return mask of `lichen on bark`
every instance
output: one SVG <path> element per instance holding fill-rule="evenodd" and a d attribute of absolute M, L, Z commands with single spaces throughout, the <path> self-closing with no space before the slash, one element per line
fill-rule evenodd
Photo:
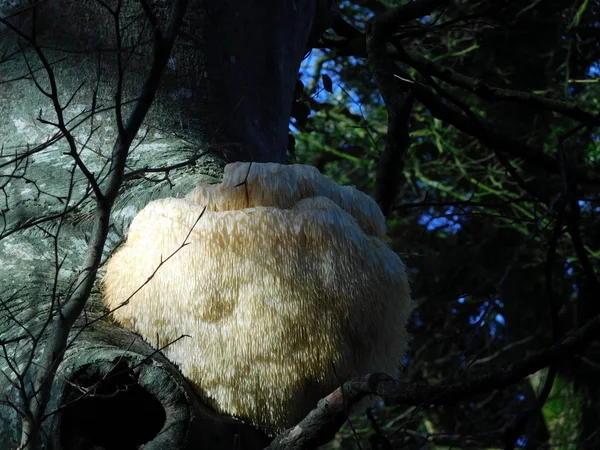
<path fill-rule="evenodd" d="M 115 94 L 119 85 L 118 55 L 122 56 L 121 108 L 124 119 L 137 100 L 138 91 L 152 63 L 152 21 L 140 6 L 143 2 L 108 2 L 61 0 L 42 2 L 32 9 L 24 1 L 0 0 L 0 16 L 30 38 L 35 27 L 35 41 L 20 39 L 5 23 L 0 29 L 0 79 L 0 133 L 2 149 L 0 156 L 0 287 L 1 398 L 0 405 L 0 449 L 15 447 L 20 440 L 20 416 L 27 390 L 49 330 L 49 319 L 74 289 L 73 283 L 81 271 L 97 210 L 89 181 L 75 164 L 66 141 L 54 125 L 58 116 L 51 100 L 39 90 L 49 90 L 50 79 L 37 54 L 35 46 L 45 54 L 58 87 L 58 99 L 79 156 L 102 190 L 106 185 L 111 152 L 120 131 L 115 118 Z M 184 195 L 200 182 L 218 182 L 226 160 L 284 161 L 290 108 L 298 69 L 318 11 L 322 11 L 323 0 L 297 0 L 290 9 L 288 2 L 275 2 L 267 6 L 245 1 L 219 2 L 191 1 L 181 34 L 165 72 L 160 90 L 131 148 L 119 197 L 113 206 L 110 229 L 103 255 L 104 260 L 122 239 L 133 216 L 152 199 Z M 130 391 L 120 385 L 137 386 L 161 403 L 167 423 L 145 448 L 165 448 L 165 439 L 170 441 L 169 448 L 233 448 L 239 433 L 246 448 L 261 448 L 266 442 L 262 434 L 240 422 L 216 415 L 201 404 L 175 367 L 148 343 L 109 322 L 94 290 L 69 339 L 70 344 L 58 369 L 48 405 L 43 446 L 84 449 L 93 433 L 73 435 L 62 433 L 74 423 L 68 407 Z M 165 26 L 171 0 L 152 2 L 159 26 Z M 140 414 L 133 400 L 120 406 L 113 404 L 113 416 L 121 406 L 133 417 Z M 119 39 L 116 35 L 114 13 L 120 4 Z M 91 382 L 108 379 L 115 381 L 103 390 Z M 116 376 L 115 368 L 121 368 L 124 375 Z M 143 396 L 132 397 L 144 405 Z"/>

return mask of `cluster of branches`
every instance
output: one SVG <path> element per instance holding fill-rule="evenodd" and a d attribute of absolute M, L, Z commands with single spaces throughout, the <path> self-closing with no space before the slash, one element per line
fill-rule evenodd
<path fill-rule="evenodd" d="M 565 337 L 557 344 L 537 352 L 503 369 L 490 370 L 486 375 L 461 382 L 445 383 L 434 385 L 420 385 L 416 383 L 405 383 L 395 380 L 384 374 L 371 374 L 362 379 L 349 381 L 322 400 L 319 405 L 295 427 L 278 436 L 269 448 L 276 449 L 293 449 L 314 448 L 332 439 L 334 435 L 347 418 L 348 408 L 368 395 L 376 395 L 385 399 L 387 403 L 395 405 L 427 407 L 434 405 L 439 406 L 452 405 L 480 394 L 504 388 L 519 381 L 525 377 L 542 369 L 553 365 L 560 360 L 571 357 L 584 350 L 593 341 L 600 337 L 600 317 L 595 317 L 584 326 Z"/>
<path fill-rule="evenodd" d="M 333 26 L 336 36 L 327 35 L 322 38 L 320 47 L 335 50 L 337 55 L 367 58 L 376 83 L 385 103 L 388 114 L 388 133 L 378 175 L 377 199 L 388 213 L 394 205 L 389 192 L 396 192 L 403 169 L 402 160 L 409 143 L 407 125 L 411 102 L 413 98 L 422 103 L 434 117 L 475 138 L 490 149 L 524 190 L 547 204 L 552 200 L 552 196 L 526 184 L 510 164 L 509 157 L 519 158 L 552 174 L 561 174 L 564 169 L 563 159 L 550 156 L 541 148 L 532 147 L 518 139 L 499 133 L 472 111 L 468 105 L 440 85 L 435 79 L 441 80 L 451 86 L 463 89 L 489 101 L 507 101 L 535 106 L 540 109 L 555 112 L 578 121 L 579 125 L 562 137 L 565 141 L 580 131 L 600 126 L 600 115 L 587 112 L 576 104 L 527 92 L 489 86 L 484 80 L 471 78 L 443 65 L 406 50 L 406 37 L 413 37 L 407 32 L 402 32 L 403 26 L 440 9 L 439 16 L 431 24 L 420 26 L 423 34 L 433 27 L 444 28 L 447 24 L 436 24 L 444 11 L 452 2 L 445 0 L 423 0 L 391 9 L 387 9 L 370 21 L 364 34 L 338 16 Z M 584 167 L 574 167 L 570 164 L 571 177 L 584 185 L 599 186 L 600 178 L 592 171 L 586 171 Z M 399 64 L 404 64 L 415 69 L 422 76 L 421 80 L 414 80 Z"/>
<path fill-rule="evenodd" d="M 558 320 L 560 306 L 552 289 L 557 245 L 563 235 L 568 234 L 587 281 L 597 293 L 600 286 L 594 266 L 584 245 L 580 227 L 581 212 L 579 200 L 589 198 L 582 194 L 589 187 L 594 193 L 600 181 L 594 171 L 576 163 L 573 156 L 565 149 L 565 143 L 582 131 L 600 127 L 600 114 L 587 112 L 576 104 L 528 92 L 491 86 L 483 80 L 471 78 L 443 65 L 406 50 L 407 38 L 435 27 L 442 28 L 450 24 L 440 22 L 444 12 L 453 2 L 442 0 L 422 0 L 388 9 L 375 2 L 367 2 L 378 7 L 377 14 L 361 32 L 338 15 L 333 26 L 336 35 L 325 35 L 320 42 L 320 47 L 332 51 L 335 56 L 354 56 L 366 59 L 387 111 L 387 133 L 376 176 L 375 195 L 386 214 L 390 215 L 398 207 L 395 203 L 399 186 L 403 181 L 405 155 L 410 144 L 409 119 L 413 102 L 418 101 L 436 118 L 475 139 L 489 149 L 518 186 L 531 197 L 545 206 L 545 211 L 536 221 L 526 242 L 532 241 L 540 232 L 542 222 L 550 217 L 555 222 L 546 252 L 544 296 L 549 306 L 554 345 L 516 362 L 506 370 L 492 370 L 486 375 L 458 384 L 450 382 L 434 386 L 407 385 L 396 381 L 382 381 L 376 376 L 360 381 L 348 383 L 331 395 L 300 424 L 277 439 L 273 448 L 302 448 L 327 441 L 346 417 L 347 405 L 368 394 L 379 394 L 391 404 L 428 406 L 453 404 L 477 394 L 504 388 L 543 368 L 551 368 L 533 410 L 528 410 L 501 431 L 497 437 L 511 449 L 533 415 L 541 409 L 548 397 L 554 381 L 557 361 L 575 356 L 598 338 L 600 323 L 597 316 L 567 337 L 560 336 Z M 544 149 L 497 131 L 461 99 L 440 84 L 436 79 L 455 89 L 461 89 L 486 101 L 509 102 L 533 106 L 542 111 L 550 111 L 579 123 L 560 137 L 553 157 Z M 525 162 L 524 168 L 539 177 L 541 173 L 560 180 L 558 191 L 545 190 L 548 183 L 529 183 L 510 159 L 519 159 Z M 496 287 L 498 291 L 517 258 L 520 248 Z M 403 67 L 415 69 L 420 78 L 411 77 Z M 413 23 L 424 16 L 431 17 L 426 24 Z M 315 100 L 310 101 L 318 109 L 324 109 Z M 408 31 L 403 31 L 411 21 L 414 26 Z"/>
<path fill-rule="evenodd" d="M 14 32 L 34 49 L 49 81 L 50 90 L 45 89 L 37 80 L 36 75 L 29 64 L 29 75 L 39 91 L 51 101 L 57 118 L 55 123 L 38 116 L 39 122 L 55 127 L 57 131 L 56 136 L 44 145 L 19 156 L 3 165 L 13 164 L 17 167 L 32 154 L 42 150 L 60 139 L 68 141 L 68 154 L 74 161 L 72 176 L 77 168 L 84 175 L 95 200 L 95 224 L 92 237 L 87 250 L 87 258 L 81 271 L 70 292 L 63 301 L 59 302 L 55 291 L 50 313 L 36 336 L 25 326 L 20 327 L 26 335 L 1 342 L 5 358 L 17 380 L 6 379 L 21 396 L 19 405 L 6 400 L 21 416 L 22 424 L 20 449 L 40 449 L 43 423 L 47 418 L 47 407 L 57 370 L 68 347 L 70 333 L 76 321 L 82 313 L 92 291 L 101 262 L 110 224 L 112 208 L 123 182 L 127 160 L 131 146 L 155 98 L 163 72 L 166 66 L 183 21 L 187 7 L 187 0 L 177 0 L 173 5 L 168 25 L 162 31 L 154 13 L 147 2 L 141 1 L 154 32 L 154 46 L 153 61 L 133 107 L 127 118 L 123 117 L 122 85 L 123 81 L 122 54 L 118 54 L 119 68 L 115 107 L 118 135 L 111 154 L 109 171 L 102 189 L 98 179 L 88 168 L 80 157 L 80 151 L 64 113 L 73 97 L 63 105 L 60 100 L 60 94 L 53 68 L 36 39 L 35 31 L 29 34 L 13 24 L 9 18 L 0 18 L 0 23 Z M 30 358 L 23 367 L 13 366 L 6 349 L 7 344 L 28 337 L 33 345 Z M 114 9 L 102 2 L 101 3 L 114 18 L 117 35 L 117 42 L 121 42 L 119 35 L 121 0 Z M 34 361 L 35 349 L 44 337 L 41 356 L 38 361 Z M 33 31 L 37 25 L 37 9 L 35 4 L 31 9 Z M 36 226 L 52 218 L 45 217 L 33 223 L 29 222 L 20 228 Z M 20 229 L 17 227 L 3 233 L 3 239 Z M 4 308 L 14 321 L 18 321 L 10 312 L 10 307 L 4 301 Z M 57 217 L 65 219 L 66 207 Z M 56 261 L 57 277 L 62 262 Z M 97 113 L 94 101 L 91 116 Z M 61 227 L 53 236 L 55 243 Z M 70 196 L 65 199 L 65 204 L 69 205 Z M 55 279 L 54 290 L 58 286 Z"/>

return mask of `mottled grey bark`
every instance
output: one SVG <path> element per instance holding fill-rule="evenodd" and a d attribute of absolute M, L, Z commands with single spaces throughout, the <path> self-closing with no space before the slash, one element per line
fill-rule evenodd
<path fill-rule="evenodd" d="M 131 149 L 123 188 L 113 207 L 111 230 L 105 248 L 105 258 L 122 239 L 135 213 L 153 198 L 183 195 L 199 182 L 217 182 L 227 160 L 285 161 L 289 116 L 297 72 L 318 13 L 330 11 L 330 0 L 226 1 L 192 1 L 157 97 Z M 51 123 L 58 119 L 50 99 L 39 90 L 49 88 L 49 78 L 31 44 L 0 24 L 0 211 L 0 371 L 0 449 L 15 448 L 20 439 L 21 418 L 49 329 L 49 320 L 70 294 L 82 266 L 95 216 L 95 202 L 90 183 L 69 152 L 68 144 Z M 119 448 L 132 448 L 149 440 L 146 448 L 237 448 L 262 448 L 267 441 L 263 434 L 236 420 L 218 416 L 203 406 L 177 370 L 147 342 L 110 322 L 95 290 L 71 334 L 67 351 L 57 371 L 44 426 L 46 448 L 90 448 L 93 444 L 114 449 L 116 435 L 128 436 L 118 440 Z M 82 161 L 103 189 L 106 183 L 111 152 L 118 135 L 115 94 L 122 79 L 122 115 L 127 118 L 152 60 L 151 16 L 144 14 L 140 1 L 124 0 L 119 15 L 119 40 L 114 19 L 105 6 L 93 0 L 49 0 L 38 5 L 35 16 L 26 1 L 0 0 L 0 14 L 37 43 L 52 66 L 64 115 Z M 151 4 L 162 27 L 172 2 L 161 0 Z M 105 4 L 114 10 L 120 2 L 112 0 Z"/>

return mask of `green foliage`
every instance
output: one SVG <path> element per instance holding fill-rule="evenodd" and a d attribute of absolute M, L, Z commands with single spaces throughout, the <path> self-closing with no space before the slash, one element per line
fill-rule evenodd
<path fill-rule="evenodd" d="M 554 382 L 551 393 L 542 410 L 543 414 L 551 436 L 550 443 L 553 447 L 569 450 L 574 450 L 578 448 L 577 439 L 580 432 L 579 424 L 581 421 L 582 398 L 577 392 L 572 382 L 570 382 L 559 376 Z"/>
<path fill-rule="evenodd" d="M 388 223 L 392 245 L 403 257 L 411 271 L 414 295 L 419 304 L 412 323 L 413 340 L 405 374 L 407 380 L 441 381 L 480 375 L 493 367 L 502 367 L 548 344 L 600 312 L 595 289 L 600 254 L 598 177 L 600 142 L 597 119 L 600 106 L 600 48 L 597 43 L 600 6 L 593 2 L 542 2 L 523 0 L 513 2 L 457 1 L 431 15 L 400 26 L 392 40 L 413 58 L 402 58 L 391 44 L 387 50 L 406 76 L 430 90 L 441 103 L 451 108 L 452 115 L 442 118 L 417 98 L 410 118 L 410 146 L 406 151 L 396 205 Z M 387 126 L 387 110 L 375 87 L 361 38 L 347 37 L 335 27 L 325 39 L 325 48 L 314 50 L 303 66 L 304 102 L 312 110 L 305 124 L 296 125 L 296 161 L 313 165 L 335 179 L 374 194 L 379 160 L 384 151 Z M 501 448 L 505 425 L 535 405 L 535 393 L 526 379 L 513 387 L 448 408 L 415 412 L 406 417 L 402 408 L 377 412 L 383 434 L 403 448 L 450 448 L 441 442 L 454 436 L 456 444 L 465 448 Z M 582 448 L 595 440 L 592 425 L 600 412 L 582 398 L 589 394 L 600 400 L 598 358 L 587 354 L 590 365 L 577 360 L 560 368 L 551 393 L 541 411 L 536 410 L 518 442 L 530 449 L 547 442 L 560 448 Z M 341 16 L 362 33 L 369 19 L 405 1 L 342 2 Z M 568 209 L 580 209 L 576 225 L 582 241 L 580 246 L 565 227 L 567 221 L 561 210 L 567 190 L 572 199 Z M 343 430 L 335 448 L 355 448 L 349 442 L 374 429 L 367 421 Z M 488 97 L 480 85 L 525 93 L 520 101 L 504 97 Z M 531 95 L 564 102 L 570 110 L 552 110 L 531 99 Z M 484 136 L 489 130 L 507 141 L 495 149 Z M 458 125 L 461 119 L 482 125 L 475 132 L 465 133 Z M 564 167 L 576 167 L 575 188 L 568 188 Z M 469 89 L 448 75 L 449 71 L 470 78 L 474 87 Z M 422 60 L 437 63 L 445 75 L 428 71 Z M 536 157 L 527 157 L 515 149 L 522 145 L 534 150 Z M 544 157 L 556 158 L 554 168 L 543 167 Z M 577 110 L 590 113 L 587 120 L 578 119 Z"/>

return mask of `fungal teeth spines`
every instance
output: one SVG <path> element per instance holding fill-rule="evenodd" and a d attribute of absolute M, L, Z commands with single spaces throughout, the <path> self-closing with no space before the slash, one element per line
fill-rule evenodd
<path fill-rule="evenodd" d="M 374 200 L 356 189 L 339 186 L 310 166 L 266 164 L 233 163 L 227 166 L 221 185 L 199 185 L 183 199 L 169 198 L 150 202 L 132 222 L 127 242 L 109 260 L 103 282 L 105 301 L 111 310 L 134 292 L 156 271 L 154 277 L 123 307 L 113 313 L 115 319 L 155 343 L 157 333 L 167 343 L 185 334 L 192 336 L 168 346 L 164 352 L 218 411 L 247 418 L 254 424 L 277 429 L 290 426 L 303 418 L 319 399 L 336 388 L 339 380 L 372 372 L 384 372 L 395 375 L 407 341 L 405 326 L 413 305 L 402 260 L 384 244 L 385 220 Z M 188 235 L 188 245 L 180 247 Z M 174 255 L 157 268 L 174 251 Z"/>

